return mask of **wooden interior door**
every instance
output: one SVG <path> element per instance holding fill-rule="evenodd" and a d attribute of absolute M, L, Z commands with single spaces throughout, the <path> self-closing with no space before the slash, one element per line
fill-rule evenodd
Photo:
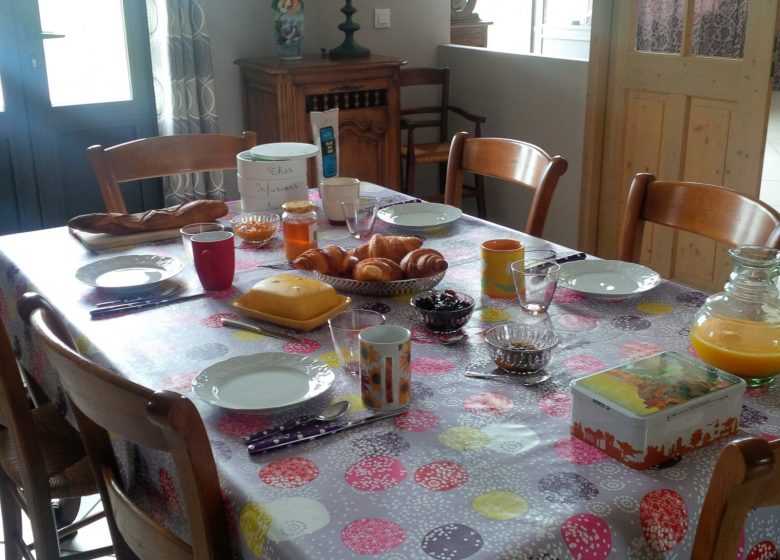
<path fill-rule="evenodd" d="M 605 258 L 613 258 L 617 248 L 617 234 L 630 181 L 636 172 L 649 172 L 664 180 L 681 179 L 723 185 L 758 196 L 769 106 L 776 0 L 733 0 L 727 3 L 710 0 L 598 0 L 594 6 L 594 38 L 597 26 L 609 31 L 609 44 L 596 38 L 591 57 L 590 91 L 601 91 L 605 96 L 590 99 L 588 123 L 603 133 L 599 153 L 586 153 L 585 168 L 591 170 L 591 185 L 587 181 L 583 200 L 591 199 L 592 212 L 585 212 L 583 223 L 592 227 L 596 234 L 586 248 Z M 647 226 L 641 260 L 666 277 L 716 292 L 721 288 L 731 266 L 726 248 L 709 240 L 659 226 Z M 593 115 L 603 108 L 603 125 Z M 593 53 L 608 53 L 608 61 Z"/>

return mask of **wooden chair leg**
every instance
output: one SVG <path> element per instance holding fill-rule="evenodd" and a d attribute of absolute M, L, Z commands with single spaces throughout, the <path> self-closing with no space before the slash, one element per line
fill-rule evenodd
<path fill-rule="evenodd" d="M 475 183 L 477 203 L 477 209 L 478 217 L 482 219 L 486 219 L 487 217 L 485 196 L 484 185 L 484 177 L 481 175 L 475 175 Z"/>
<path fill-rule="evenodd" d="M 445 191 L 446 178 L 447 162 L 441 162 L 438 167 L 440 168 L 438 172 L 439 176 L 439 194 L 443 195 Z"/>
<path fill-rule="evenodd" d="M 22 535 L 23 531 L 22 522 L 21 509 L 14 496 L 14 492 L 12 488 L 13 483 L 0 468 L 0 509 L 2 512 L 2 518 L 3 532 L 5 544 L 4 556 L 5 560 L 21 560 L 21 555 L 17 546 L 17 542 L 22 542 Z"/>
<path fill-rule="evenodd" d="M 415 181 L 415 169 L 416 165 L 414 159 L 415 158 L 407 157 L 406 164 L 406 194 L 414 197 Z"/>

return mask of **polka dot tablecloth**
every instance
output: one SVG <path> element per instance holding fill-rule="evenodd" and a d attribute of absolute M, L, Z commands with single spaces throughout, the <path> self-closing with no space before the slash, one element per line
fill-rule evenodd
<path fill-rule="evenodd" d="M 569 435 L 571 404 L 569 385 L 573 379 L 665 349 L 689 354 L 688 323 L 707 295 L 667 281 L 646 294 L 622 300 L 595 300 L 562 288 L 557 291 L 549 316 L 562 339 L 548 368 L 552 378 L 536 386 L 464 377 L 464 371 L 489 364 L 482 334 L 499 323 L 524 320 L 516 302 L 481 296 L 479 246 L 486 239 L 502 237 L 520 238 L 527 246 L 551 246 L 540 240 L 466 216 L 444 229 L 413 232 L 444 254 L 451 266 L 438 288 L 452 288 L 473 295 L 478 303 L 461 342 L 446 346 L 421 327 L 406 296 L 387 298 L 353 296 L 352 305 L 384 312 L 388 322 L 412 329 L 412 398 L 407 414 L 299 445 L 250 457 L 239 438 L 305 413 L 318 412 L 335 399 L 350 401 L 349 420 L 369 414 L 361 404 L 358 381 L 341 369 L 326 327 L 298 334 L 302 342 L 290 342 L 223 327 L 218 319 L 238 316 L 229 303 L 260 279 L 286 271 L 279 238 L 261 249 L 237 244 L 234 288 L 196 300 L 95 322 L 89 319 L 88 309 L 106 297 L 74 278 L 75 269 L 96 259 L 131 253 L 184 257 L 179 239 L 91 254 L 63 228 L 0 237 L 0 311 L 24 366 L 54 401 L 64 406 L 64 393 L 42 355 L 32 347 L 16 312 L 15 300 L 28 289 L 43 292 L 68 319 L 83 351 L 126 377 L 153 388 L 180 391 L 195 401 L 206 424 L 219 473 L 236 554 L 245 559 L 488 559 L 687 559 L 704 493 L 722 443 L 712 444 L 661 468 L 635 472 Z M 232 357 L 270 351 L 313 357 L 333 366 L 337 382 L 323 395 L 292 410 L 266 415 L 218 409 L 199 400 L 190 391 L 191 380 L 203 368 Z M 141 505 L 179 534 L 187 535 L 176 480 L 165 457 L 127 448 L 123 466 Z M 780 387 L 746 392 L 741 420 L 741 431 L 772 439 L 780 436 Z M 739 559 L 775 558 L 780 540 L 780 511 L 764 511 L 751 515 L 745 528 Z M 320 218 L 320 244 L 355 245 L 344 228 L 335 228 Z M 179 278 L 186 292 L 200 288 L 189 264 Z M 401 200 L 403 195 L 365 184 L 387 203 Z M 385 234 L 410 234 L 380 222 L 376 231 Z"/>

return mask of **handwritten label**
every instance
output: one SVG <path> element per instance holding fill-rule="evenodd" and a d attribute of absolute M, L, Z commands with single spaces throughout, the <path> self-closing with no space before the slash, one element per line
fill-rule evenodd
<path fill-rule="evenodd" d="M 271 211 L 280 211 L 283 203 L 290 200 L 308 200 L 308 191 L 305 175 L 296 181 L 286 180 L 273 181 L 267 180 L 250 180 L 239 176 L 238 181 L 239 191 L 241 198 L 243 211 L 248 212 Z"/>

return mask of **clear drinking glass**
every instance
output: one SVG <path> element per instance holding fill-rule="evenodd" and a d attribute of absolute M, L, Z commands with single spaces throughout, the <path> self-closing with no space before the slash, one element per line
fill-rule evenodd
<path fill-rule="evenodd" d="M 555 252 L 545 250 L 530 250 L 525 253 L 525 260 L 512 262 L 511 267 L 516 294 L 522 310 L 531 315 L 540 315 L 546 313 L 552 301 L 557 285 L 560 265 L 555 262 Z"/>
<path fill-rule="evenodd" d="M 351 235 L 358 239 L 364 239 L 370 237 L 373 229 L 377 213 L 378 201 L 377 197 L 358 197 L 351 200 L 341 202 L 347 227 Z"/>
<path fill-rule="evenodd" d="M 221 224 L 216 222 L 209 222 L 205 223 L 199 223 L 191 224 L 181 227 L 180 231 L 185 252 L 185 255 L 190 263 L 194 262 L 193 257 L 191 241 L 192 236 L 201 233 L 215 231 L 223 231 L 225 227 Z"/>
<path fill-rule="evenodd" d="M 344 369 L 351 374 L 358 374 L 360 360 L 358 335 L 364 328 L 384 324 L 385 318 L 383 314 L 368 309 L 350 309 L 330 317 L 328 322 L 335 350 Z"/>

